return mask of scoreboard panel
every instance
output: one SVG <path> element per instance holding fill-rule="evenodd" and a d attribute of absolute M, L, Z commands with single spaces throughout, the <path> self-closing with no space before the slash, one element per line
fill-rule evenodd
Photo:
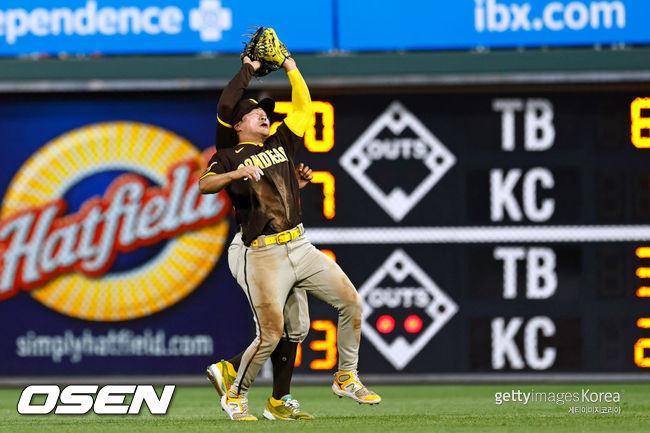
<path fill-rule="evenodd" d="M 551 90 L 494 91 L 414 94 L 317 95 L 315 123 L 306 136 L 306 146 L 295 161 L 308 163 L 316 172 L 314 184 L 302 191 L 303 217 L 310 239 L 338 262 L 354 282 L 365 304 L 360 369 L 366 372 L 434 373 L 531 371 L 576 372 L 645 372 L 650 363 L 650 93 L 608 88 L 583 91 Z M 313 329 L 302 351 L 298 371 L 334 368 L 333 361 L 336 313 L 318 300 L 311 301 Z M 286 112 L 286 104 L 281 102 L 278 111 Z"/>

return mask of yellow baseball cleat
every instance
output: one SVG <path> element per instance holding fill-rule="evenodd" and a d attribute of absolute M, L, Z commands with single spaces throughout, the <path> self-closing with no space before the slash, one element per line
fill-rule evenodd
<path fill-rule="evenodd" d="M 333 392 L 341 398 L 344 397 L 348 397 L 356 401 L 360 404 L 379 404 L 381 401 L 381 397 L 364 386 L 359 379 L 356 371 L 348 372 L 339 371 L 335 375 L 335 379 L 332 388 Z"/>
<path fill-rule="evenodd" d="M 224 396 L 227 391 L 235 381 L 237 374 L 232 364 L 227 361 L 222 360 L 219 362 L 208 366 L 206 372 L 208 378 L 216 389 L 220 396 Z"/>
<path fill-rule="evenodd" d="M 250 414 L 248 406 L 248 401 L 246 395 L 237 395 L 231 388 L 221 399 L 221 405 L 224 411 L 227 413 L 231 420 L 240 421 L 257 421 L 256 417 Z"/>
<path fill-rule="evenodd" d="M 288 421 L 297 420 L 313 420 L 314 416 L 300 409 L 298 401 L 292 398 L 290 394 L 277 401 L 274 397 L 270 397 L 263 414 L 264 418 L 271 420 L 284 420 Z"/>

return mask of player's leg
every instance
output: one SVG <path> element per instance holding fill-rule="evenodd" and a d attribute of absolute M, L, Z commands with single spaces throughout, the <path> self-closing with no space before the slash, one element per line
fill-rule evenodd
<path fill-rule="evenodd" d="M 232 419 L 252 418 L 247 406 L 247 396 L 248 390 L 259 371 L 279 342 L 283 332 L 283 308 L 289 291 L 294 283 L 293 274 L 283 271 L 290 266 L 287 255 L 279 248 L 272 246 L 258 249 L 243 248 L 243 258 L 239 258 L 232 266 L 235 270 L 234 274 L 245 293 L 252 309 L 256 325 L 256 337 L 244 352 L 236 379 L 222 399 L 222 406 Z"/>
<path fill-rule="evenodd" d="M 304 290 L 297 289 L 291 291 L 286 301 L 283 314 L 285 323 L 283 336 L 271 357 L 273 368 L 273 392 L 267 403 L 264 413 L 265 418 L 273 420 L 308 420 L 315 419 L 312 415 L 301 409 L 299 402 L 291 396 L 290 385 L 295 362 L 298 343 L 303 341 L 307 335 L 310 327 L 307 296 Z"/>
<path fill-rule="evenodd" d="M 273 370 L 273 394 L 267 403 L 264 415 L 270 419 L 313 419 L 313 416 L 306 412 L 298 409 L 299 403 L 291 396 L 290 385 L 298 343 L 303 341 L 307 334 L 310 327 L 307 296 L 303 290 L 296 293 L 292 289 L 286 301 L 283 314 L 285 319 L 285 324 L 283 338 L 271 354 Z M 207 375 L 220 396 L 224 395 L 235 381 L 244 353 L 243 351 L 228 360 L 222 360 L 207 367 Z M 234 276 L 238 274 L 239 262 L 243 256 L 245 248 L 241 238 L 241 232 L 236 232 L 228 251 L 229 266 Z"/>
<path fill-rule="evenodd" d="M 290 381 L 295 363 L 298 343 L 302 342 L 308 334 L 310 327 L 310 322 L 307 295 L 305 291 L 300 289 L 292 289 L 289 294 L 283 310 L 284 324 L 284 330 L 282 339 L 277 349 L 283 349 L 274 351 L 271 357 L 273 362 L 274 370 L 273 398 L 279 399 L 290 393 Z"/>
<path fill-rule="evenodd" d="M 296 296 L 292 290 L 285 304 L 284 313 L 285 328 L 283 336 L 271 355 L 273 374 L 273 390 L 264 412 L 265 418 L 275 420 L 309 420 L 314 419 L 313 415 L 301 409 L 298 401 L 291 396 L 290 386 L 294 368 L 298 344 L 303 341 L 307 334 L 310 326 L 307 299 L 304 289 Z M 208 377 L 222 397 L 235 381 L 244 351 L 230 359 L 221 361 L 210 365 L 207 370 Z"/>
<path fill-rule="evenodd" d="M 293 369 L 293 363 L 288 368 L 289 362 L 282 362 L 281 360 L 293 355 L 293 360 L 295 360 L 295 352 L 297 343 L 292 343 L 287 345 L 283 344 L 277 346 L 271 356 L 273 366 L 274 382 L 274 397 L 279 399 L 289 393 L 290 381 Z M 207 367 L 207 376 L 221 397 L 223 396 L 234 382 L 240 367 L 244 350 L 230 359 L 217 362 L 212 364 Z M 239 230 L 234 236 L 228 250 L 228 261 L 231 272 L 236 279 L 239 271 L 239 262 L 242 258 L 245 251 L 245 247 L 242 238 L 242 234 Z M 298 304 L 299 297 L 294 297 L 291 292 L 285 305 L 285 311 L 292 311 L 301 308 Z M 279 393 L 286 389 L 286 393 L 278 394 Z M 306 305 L 306 295 L 304 295 L 304 301 Z"/>
<path fill-rule="evenodd" d="M 337 395 L 351 398 L 360 403 L 369 404 L 378 404 L 382 399 L 375 393 L 366 388 L 359 379 L 357 373 L 358 355 L 361 332 L 362 312 L 362 302 L 354 286 L 347 276 L 335 262 L 314 247 L 306 239 L 302 240 L 294 246 L 293 255 L 300 271 L 297 277 L 300 282 L 299 287 L 338 309 L 337 341 L 337 347 L 339 355 L 339 370 L 336 375 L 332 388 Z"/>
<path fill-rule="evenodd" d="M 312 420 L 314 416 L 301 409 L 298 401 L 291 396 L 290 387 L 296 357 L 297 347 L 299 343 L 282 338 L 271 355 L 273 370 L 273 390 L 272 395 L 267 402 L 264 412 L 264 417 L 273 420 Z M 219 395 L 223 396 L 228 390 L 236 378 L 243 351 L 233 359 L 227 361 L 223 360 L 208 367 L 208 376 L 217 390 L 222 390 Z"/>
<path fill-rule="evenodd" d="M 271 354 L 270 358 L 272 362 L 273 374 L 273 397 L 279 400 L 290 393 L 290 383 L 293 372 L 297 349 L 299 342 L 287 340 L 284 336 Z M 207 369 L 207 376 L 221 397 L 222 397 L 234 382 L 241 364 L 241 360 L 244 354 L 244 350 L 229 360 L 222 360 L 216 363 L 209 365 Z"/>
<path fill-rule="evenodd" d="M 273 367 L 273 382 L 272 397 L 278 400 L 290 393 L 290 384 L 293 373 L 298 343 L 282 338 L 270 356 Z"/>

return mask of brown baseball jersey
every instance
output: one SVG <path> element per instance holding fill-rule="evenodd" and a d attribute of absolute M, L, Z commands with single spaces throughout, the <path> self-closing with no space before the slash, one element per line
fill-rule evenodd
<path fill-rule="evenodd" d="M 240 143 L 233 147 L 222 149 L 212 157 L 207 172 L 222 173 L 236 170 L 244 166 L 259 166 L 265 173 L 258 182 L 252 179 L 240 179 L 232 182 L 225 188 L 236 211 L 236 221 L 242 228 L 242 240 L 248 247 L 258 236 L 278 233 L 292 228 L 300 224 L 301 220 L 299 189 L 293 161 L 298 147 L 303 143 L 303 138 L 296 135 L 283 123 L 263 144 L 248 142 Z"/>

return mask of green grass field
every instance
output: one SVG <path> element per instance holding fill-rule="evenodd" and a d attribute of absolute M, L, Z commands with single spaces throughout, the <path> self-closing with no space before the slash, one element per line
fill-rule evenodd
<path fill-rule="evenodd" d="M 442 385 L 372 386 L 385 400 L 378 406 L 361 406 L 351 400 L 336 398 L 327 385 L 319 386 L 295 386 L 292 391 L 295 398 L 300 400 L 303 408 L 314 414 L 318 419 L 308 422 L 280 422 L 261 419 L 257 422 L 233 422 L 220 410 L 216 392 L 207 384 L 202 387 L 177 387 L 167 416 L 151 416 L 144 407 L 141 416 L 99 416 L 95 415 L 75 416 L 21 416 L 15 410 L 21 389 L 0 389 L 0 432 L 118 432 L 122 433 L 153 432 L 287 432 L 301 431 L 337 433 L 348 432 L 371 432 L 376 433 L 399 432 L 535 432 L 542 431 L 565 432 L 650 432 L 650 384 L 554 385 Z M 551 403 L 530 402 L 526 405 L 509 402 L 499 406 L 495 404 L 495 393 L 513 390 L 551 392 L 580 392 L 583 387 L 592 391 L 621 392 L 620 415 L 606 414 L 569 414 L 567 405 Z M 270 387 L 254 386 L 249 396 L 251 411 L 259 418 L 270 392 Z M 580 402 L 580 406 L 597 406 Z"/>

